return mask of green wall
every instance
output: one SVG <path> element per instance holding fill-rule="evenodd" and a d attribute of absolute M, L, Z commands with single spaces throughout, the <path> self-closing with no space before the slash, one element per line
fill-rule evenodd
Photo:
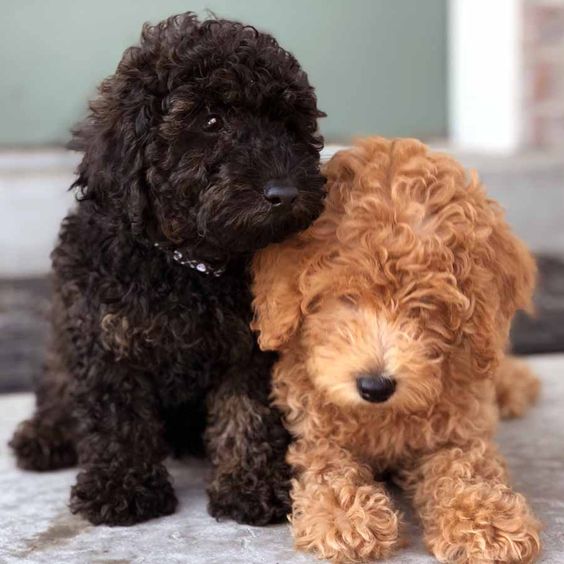
<path fill-rule="evenodd" d="M 68 140 L 68 128 L 85 113 L 87 98 L 93 95 L 97 83 L 114 69 L 123 50 L 137 39 L 143 21 L 156 21 L 172 14 L 190 10 L 203 14 L 207 7 L 221 16 L 238 19 L 274 33 L 281 43 L 299 58 L 317 89 L 320 107 L 330 115 L 322 122 L 322 130 L 328 141 L 344 141 L 357 134 L 413 135 L 426 137 L 444 134 L 446 127 L 446 0 L 269 0 L 0 0 L 0 144 L 9 145 L 60 143 Z"/>

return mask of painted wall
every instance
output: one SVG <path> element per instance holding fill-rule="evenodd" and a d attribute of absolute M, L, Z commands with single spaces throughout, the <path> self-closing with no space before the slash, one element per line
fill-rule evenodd
<path fill-rule="evenodd" d="M 346 141 L 351 135 L 372 133 L 434 137 L 444 135 L 446 127 L 446 0 L 226 0 L 0 0 L 0 145 L 64 143 L 68 138 L 68 128 L 84 114 L 88 97 L 94 94 L 97 83 L 114 69 L 123 50 L 137 39 L 143 21 L 155 22 L 171 14 L 192 10 L 203 15 L 207 7 L 222 16 L 241 20 L 274 33 L 282 44 L 296 55 L 310 75 L 311 82 L 317 87 L 320 105 L 329 115 L 321 126 L 328 141 Z"/>

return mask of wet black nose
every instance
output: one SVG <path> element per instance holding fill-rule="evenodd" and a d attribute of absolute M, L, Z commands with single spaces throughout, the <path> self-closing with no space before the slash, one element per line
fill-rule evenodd
<path fill-rule="evenodd" d="M 287 181 L 281 180 L 271 180 L 265 185 L 263 194 L 266 200 L 274 207 L 290 207 L 294 203 L 298 196 L 298 189 L 292 184 Z"/>
<path fill-rule="evenodd" d="M 377 373 L 371 374 L 362 374 L 357 377 L 357 388 L 360 395 L 365 401 L 376 403 L 384 402 L 392 396 L 396 388 L 396 384 L 395 380 Z"/>

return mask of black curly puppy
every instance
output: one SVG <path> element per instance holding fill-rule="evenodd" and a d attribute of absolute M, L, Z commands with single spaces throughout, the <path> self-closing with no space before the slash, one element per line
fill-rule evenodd
<path fill-rule="evenodd" d="M 314 91 L 295 58 L 280 47 L 272 37 L 247 26 L 224 20 L 199 21 L 189 12 L 144 29 L 140 44 L 127 50 L 114 74 L 103 82 L 86 121 L 75 131 L 74 146 L 85 152 L 74 186 L 79 188 L 79 206 L 63 222 L 60 239 L 52 256 L 54 269 L 53 337 L 43 377 L 38 386 L 36 414 L 20 425 L 11 443 L 23 468 L 45 471 L 78 463 L 81 469 L 71 493 L 70 508 L 97 524 L 126 525 L 173 512 L 177 501 L 162 459 L 170 452 L 196 447 L 201 434 L 215 470 L 209 490 L 211 515 L 253 524 L 265 524 L 282 518 L 288 511 L 288 471 L 284 459 L 288 439 L 277 412 L 269 406 L 271 355 L 260 352 L 250 331 L 249 259 L 255 250 L 307 226 L 322 210 L 324 180 L 319 171 L 319 152 L 323 143 L 317 132 L 318 111 Z"/>

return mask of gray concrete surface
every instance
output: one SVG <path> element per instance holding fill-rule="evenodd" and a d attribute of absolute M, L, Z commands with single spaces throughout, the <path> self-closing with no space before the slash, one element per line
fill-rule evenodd
<path fill-rule="evenodd" d="M 32 396 L 25 394 L 0 396 L 0 562 L 4 564 L 21 563 L 140 564 L 144 563 L 237 564 L 314 563 L 314 558 L 293 551 L 288 525 L 259 528 L 239 525 L 229 522 L 218 523 L 208 516 L 205 509 L 204 483 L 207 470 L 205 463 L 191 460 L 170 464 L 180 502 L 178 512 L 174 515 L 129 528 L 94 527 L 67 512 L 67 498 L 76 470 L 42 474 L 27 473 L 17 470 L 5 444 L 17 423 L 32 410 Z M 501 425 L 498 440 L 502 450 L 506 455 L 515 487 L 526 495 L 545 526 L 543 534 L 544 551 L 540 561 L 547 564 L 563 564 L 564 558 L 564 355 L 551 355 L 532 358 L 531 363 L 544 380 L 541 401 L 524 419 L 506 422 Z M 409 545 L 398 553 L 391 562 L 406 564 L 421 564 L 435 561 L 423 550 L 417 525 L 407 511 Z"/>

